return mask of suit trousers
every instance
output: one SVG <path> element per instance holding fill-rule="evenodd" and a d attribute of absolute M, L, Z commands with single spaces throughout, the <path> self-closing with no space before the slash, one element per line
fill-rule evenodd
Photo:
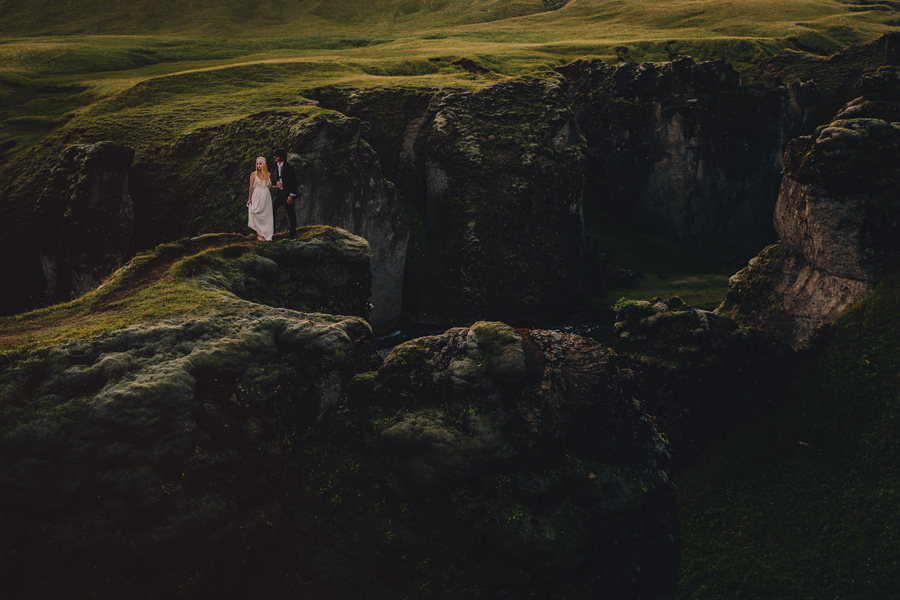
<path fill-rule="evenodd" d="M 289 204 L 287 202 L 289 195 L 286 191 L 282 190 L 277 192 L 273 199 L 273 218 L 276 223 L 276 231 L 277 229 L 277 212 L 280 207 L 284 207 L 288 217 L 290 225 L 289 236 L 293 240 L 296 236 L 296 229 L 297 225 L 295 208 L 298 198 L 294 197 L 293 202 Z"/>

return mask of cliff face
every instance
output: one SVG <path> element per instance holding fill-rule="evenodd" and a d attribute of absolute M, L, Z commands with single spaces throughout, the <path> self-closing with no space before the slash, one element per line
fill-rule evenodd
<path fill-rule="evenodd" d="M 609 65 L 600 61 L 580 60 L 557 69 L 569 82 L 568 97 L 576 113 L 580 130 L 587 140 L 589 161 L 585 201 L 638 229 L 678 242 L 696 242 L 715 235 L 742 250 L 751 251 L 774 239 L 771 216 L 781 176 L 783 148 L 791 127 L 791 108 L 787 89 L 780 87 L 768 89 L 740 87 L 740 75 L 721 60 L 697 64 L 689 57 L 680 57 L 671 62 Z"/>
<path fill-rule="evenodd" d="M 424 274 L 423 305 L 435 307 L 463 322 L 487 316 L 517 321 L 570 306 L 580 294 L 583 235 L 582 193 L 584 170 L 583 142 L 563 95 L 563 80 L 557 76 L 540 79 L 520 79 L 491 85 L 475 93 L 450 94 L 437 100 L 431 108 L 431 120 L 423 130 L 426 201 L 425 223 L 433 266 Z"/>
<path fill-rule="evenodd" d="M 134 211 L 129 189 L 129 173 L 135 150 L 108 142 L 95 144 L 70 146 L 49 171 L 48 181 L 35 206 L 32 224 L 46 284 L 47 304 L 66 301 L 97 287 L 106 277 L 121 265 L 129 249 L 134 225 Z"/>
<path fill-rule="evenodd" d="M 563 80 L 556 75 L 539 79 L 523 78 L 496 83 L 476 92 L 453 93 L 417 90 L 361 90 L 350 93 L 331 90 L 315 90 L 308 93 L 323 104 L 362 119 L 362 136 L 372 139 L 405 201 L 415 210 L 419 229 L 408 270 L 411 281 L 404 293 L 407 309 L 463 323 L 483 318 L 521 321 L 561 310 L 572 304 L 581 291 L 583 220 L 581 201 L 584 171 L 583 143 L 563 94 Z"/>
<path fill-rule="evenodd" d="M 865 297 L 894 263 L 900 247 L 900 106 L 900 72 L 887 68 L 864 78 L 859 84 L 864 95 L 844 108 L 827 126 L 820 127 L 815 135 L 798 138 L 789 144 L 785 159 L 785 173 L 775 213 L 774 223 L 782 240 L 781 246 L 768 250 L 731 280 L 728 297 L 718 312 L 737 316 L 748 324 L 772 332 L 796 347 L 806 344 L 816 328 L 834 320 L 846 308 Z"/>
<path fill-rule="evenodd" d="M 408 231 L 407 217 L 403 205 L 381 175 L 377 156 L 367 144 L 359 139 L 359 121 L 335 114 L 311 117 L 294 113 L 259 113 L 226 125 L 200 129 L 181 136 L 168 147 L 158 148 L 155 158 L 135 165 L 132 186 L 136 214 L 135 245 L 142 248 L 162 240 L 215 231 L 246 231 L 246 200 L 249 174 L 258 155 L 263 155 L 271 164 L 271 149 L 280 145 L 289 152 L 301 179 L 301 194 L 297 208 L 298 225 L 337 225 L 367 239 L 372 249 L 372 325 L 379 330 L 388 329 L 399 316 Z M 283 211 L 279 211 L 276 231 L 287 231 L 287 221 Z"/>

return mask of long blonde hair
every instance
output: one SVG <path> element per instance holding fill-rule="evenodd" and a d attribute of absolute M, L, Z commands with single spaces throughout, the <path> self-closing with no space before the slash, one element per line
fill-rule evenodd
<path fill-rule="evenodd" d="M 256 168 L 256 164 L 261 160 L 263 163 L 263 169 L 264 179 L 260 178 L 262 180 L 267 184 L 265 185 L 271 185 L 271 180 L 266 160 L 263 156 L 259 156 L 256 160 L 254 167 L 253 174 L 258 176 L 258 171 Z"/>

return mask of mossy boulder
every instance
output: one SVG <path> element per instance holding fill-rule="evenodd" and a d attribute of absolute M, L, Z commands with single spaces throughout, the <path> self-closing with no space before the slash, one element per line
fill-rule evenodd
<path fill-rule="evenodd" d="M 739 326 L 734 320 L 706 311 L 695 309 L 675 298 L 620 302 L 618 307 L 614 346 L 622 364 L 634 370 L 637 393 L 655 424 L 666 437 L 675 468 L 684 468 L 703 449 L 710 438 L 738 422 L 779 404 L 787 393 L 786 384 L 793 353 L 788 346 L 759 331 Z"/>
<path fill-rule="evenodd" d="M 483 322 L 398 346 L 382 363 L 369 325 L 360 317 L 298 312 L 297 308 L 365 310 L 368 244 L 338 229 L 302 229 L 298 240 L 261 244 L 221 233 L 168 243 L 126 265 L 104 286 L 72 303 L 21 316 L 0 328 L 6 354 L 0 355 L 0 513 L 5 527 L 0 543 L 0 593 L 15 598 L 164 597 L 427 597 L 450 592 L 461 597 L 507 593 L 548 598 L 673 598 L 677 572 L 679 539 L 673 488 L 664 469 L 669 458 L 660 437 L 633 396 L 633 383 L 609 351 L 582 337 Z M 126 327 L 91 325 L 113 315 L 139 321 Z"/>
<path fill-rule="evenodd" d="M 632 397 L 633 383 L 628 372 L 620 372 L 616 356 L 592 341 L 572 335 L 536 330 L 515 330 L 501 323 L 481 323 L 401 344 L 389 355 L 380 371 L 375 397 L 382 424 L 372 442 L 385 460 L 384 485 L 409 508 L 409 515 L 394 513 L 394 526 L 405 531 L 410 543 L 405 552 L 439 553 L 445 562 L 439 569 L 464 569 L 471 586 L 496 592 L 535 594 L 539 597 L 587 598 L 605 594 L 619 598 L 670 597 L 674 590 L 678 540 L 673 491 L 664 470 L 668 458 L 662 440 Z M 460 535 L 469 540 L 464 555 L 450 549 Z M 435 521 L 444 523 L 441 536 L 424 541 Z"/>
<path fill-rule="evenodd" d="M 0 587 L 5 597 L 257 597 L 254 574 L 268 565 L 282 538 L 277 532 L 294 509 L 291 493 L 300 494 L 284 480 L 303 472 L 296 464 L 307 456 L 295 448 L 347 394 L 353 377 L 380 365 L 370 326 L 362 317 L 304 313 L 241 299 L 257 297 L 277 305 L 364 310 L 368 292 L 368 247 L 363 239 L 327 228 L 292 241 L 264 245 L 216 235 L 169 244 L 125 267 L 102 289 L 78 301 L 94 307 L 93 320 L 113 311 L 123 315 L 147 293 L 168 294 L 173 281 L 182 281 L 183 311 L 171 317 L 92 335 L 87 328 L 76 338 L 26 351 L 10 351 L 0 358 L 0 513 L 5 524 L 0 553 L 4 576 Z M 31 318 L 47 320 L 48 309 Z M 285 303 L 284 289 L 296 298 Z M 157 302 L 179 302 L 163 295 Z"/>

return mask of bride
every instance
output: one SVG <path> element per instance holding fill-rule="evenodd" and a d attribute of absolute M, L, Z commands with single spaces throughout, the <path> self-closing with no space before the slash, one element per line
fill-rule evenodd
<path fill-rule="evenodd" d="M 271 181 L 265 158 L 259 156 L 256 160 L 256 170 L 251 174 L 250 179 L 249 199 L 247 205 L 249 209 L 248 226 L 257 232 L 259 241 L 271 241 L 274 233 L 274 219 L 271 195 L 269 189 Z"/>

